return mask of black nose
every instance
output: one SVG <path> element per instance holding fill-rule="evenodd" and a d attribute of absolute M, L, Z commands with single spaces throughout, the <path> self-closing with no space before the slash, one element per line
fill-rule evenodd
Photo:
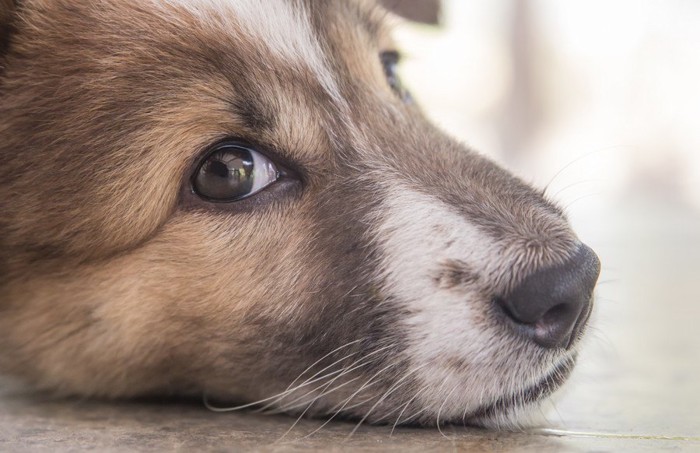
<path fill-rule="evenodd" d="M 515 322 L 519 330 L 541 346 L 549 348 L 569 347 L 587 320 L 592 307 L 592 294 L 600 272 L 600 261 L 594 252 L 587 246 L 581 245 L 576 254 L 560 265 L 539 270 L 528 276 L 507 295 L 498 299 L 507 315 Z"/>

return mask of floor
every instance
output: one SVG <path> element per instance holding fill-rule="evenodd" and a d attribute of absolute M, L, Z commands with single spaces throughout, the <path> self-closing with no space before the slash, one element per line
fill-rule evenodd
<path fill-rule="evenodd" d="M 447 426 L 441 433 L 433 429 L 399 429 L 391 435 L 389 427 L 363 427 L 348 439 L 353 424 L 338 422 L 306 438 L 320 423 L 304 419 L 290 430 L 294 420 L 287 417 L 267 417 L 246 413 L 214 414 L 196 404 L 121 403 L 115 404 L 86 401 L 52 401 L 0 382 L 0 451 L 73 451 L 89 449 L 103 451 L 187 450 L 208 451 L 290 451 L 311 449 L 334 450 L 407 451 L 442 450 L 543 452 L 554 451 L 700 451 L 700 328 L 700 305 L 696 289 L 700 268 L 700 212 L 679 201 L 636 192 L 595 211 L 576 210 L 572 219 L 580 233 L 596 250 L 604 262 L 593 329 L 566 393 L 548 409 L 549 424 L 520 433 L 501 433 Z"/>

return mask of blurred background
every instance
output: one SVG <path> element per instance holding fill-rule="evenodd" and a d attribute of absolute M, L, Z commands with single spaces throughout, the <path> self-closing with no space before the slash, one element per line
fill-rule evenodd
<path fill-rule="evenodd" d="M 385 0 L 398 6 L 406 16 L 435 24 L 399 23 L 395 31 L 404 53 L 402 68 L 403 81 L 431 118 L 445 130 L 541 188 L 564 207 L 580 237 L 598 252 L 603 264 L 594 323 L 569 390 L 547 416 L 554 427 L 573 432 L 610 436 L 692 438 L 700 435 L 700 295 L 700 109 L 700 2 L 689 0 L 631 0 L 571 2 L 552 0 L 402 0 Z"/>

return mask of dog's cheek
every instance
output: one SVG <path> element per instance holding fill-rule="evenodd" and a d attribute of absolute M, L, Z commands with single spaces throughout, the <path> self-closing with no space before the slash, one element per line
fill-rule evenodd
<path fill-rule="evenodd" d="M 30 284 L 8 289 L 15 304 L 5 309 L 0 324 L 4 369 L 22 373 L 42 387 L 64 392 L 108 396 L 130 396 L 147 393 L 198 391 L 209 381 L 234 393 L 236 384 L 252 382 L 261 367 L 256 365 L 275 326 L 249 322 L 253 312 L 256 320 L 268 319 L 277 323 L 294 323 L 300 294 L 308 286 L 302 268 L 290 265 L 309 242 L 302 234 L 290 238 L 282 226 L 304 232 L 292 217 L 278 223 L 266 215 L 224 216 L 208 213 L 185 213 L 175 216 L 153 240 L 138 249 L 97 266 L 76 269 L 60 279 L 36 278 Z"/>
<path fill-rule="evenodd" d="M 144 297 L 161 308 L 156 311 L 154 323 L 163 327 L 167 334 L 161 342 L 162 350 L 156 354 L 171 358 L 174 370 L 181 370 L 183 382 L 196 388 L 236 394 L 239 388 L 261 388 L 265 383 L 265 360 L 279 350 L 279 325 L 299 325 L 304 295 L 313 284 L 303 265 L 303 255 L 310 239 L 303 234 L 305 230 L 297 217 L 282 215 L 283 220 L 271 213 L 253 213 L 229 216 L 216 213 L 188 213 L 177 217 L 149 250 L 144 250 L 143 255 L 150 268 L 158 269 L 142 279 Z M 282 351 L 288 355 L 294 351 Z M 290 236 L 289 231 L 298 232 Z"/>

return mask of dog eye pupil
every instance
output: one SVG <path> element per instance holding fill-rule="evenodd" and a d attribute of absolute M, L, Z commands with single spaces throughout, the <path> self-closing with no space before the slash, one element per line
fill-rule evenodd
<path fill-rule="evenodd" d="M 227 178 L 229 175 L 229 169 L 227 165 L 223 162 L 219 161 L 211 161 L 208 165 L 205 171 L 208 171 L 211 175 L 220 177 L 221 178 Z"/>
<path fill-rule="evenodd" d="M 228 150 L 217 151 L 208 158 L 201 167 L 197 175 L 195 186 L 200 195 L 216 200 L 223 200 L 240 197 L 249 193 L 253 185 L 253 174 L 254 162 L 249 151 L 242 149 L 226 149 Z"/>
<path fill-rule="evenodd" d="M 226 202 L 236 201 L 258 192 L 277 180 L 278 174 L 276 166 L 267 158 L 257 151 L 242 146 L 225 144 L 217 147 L 198 168 L 193 181 L 193 188 L 195 193 L 209 201 Z"/>

